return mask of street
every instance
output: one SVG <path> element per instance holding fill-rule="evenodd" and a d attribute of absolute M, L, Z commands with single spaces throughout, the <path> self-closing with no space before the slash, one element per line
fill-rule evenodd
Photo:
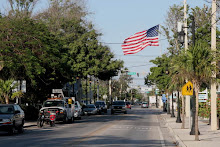
<path fill-rule="evenodd" d="M 8 146 L 18 147 L 31 146 L 35 147 L 40 146 L 100 146 L 125 146 L 123 147 L 132 146 L 147 146 L 151 147 L 168 146 L 176 146 L 174 140 L 170 134 L 167 128 L 163 119 L 160 115 L 163 111 L 161 109 L 141 108 L 139 106 L 135 106 L 130 110 L 128 110 L 128 114 L 118 114 L 110 115 L 110 111 L 104 115 L 86 116 L 81 119 L 83 120 L 77 120 L 71 124 L 67 124 L 57 123 L 55 127 L 44 126 L 43 128 L 37 128 L 36 126 L 25 128 L 25 132 L 22 134 L 17 134 L 17 133 L 13 136 L 8 136 L 2 133 L 0 135 L 0 145 L 10 147 Z"/>

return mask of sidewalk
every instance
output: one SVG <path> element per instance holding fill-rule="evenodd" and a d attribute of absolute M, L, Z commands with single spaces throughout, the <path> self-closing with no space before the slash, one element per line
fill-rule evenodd
<path fill-rule="evenodd" d="M 37 126 L 37 121 L 25 121 L 24 126 L 24 128 L 30 127 Z"/>
<path fill-rule="evenodd" d="M 176 117 L 172 118 L 171 119 L 171 115 L 166 113 L 162 113 L 161 116 L 165 119 L 167 127 L 168 127 L 170 131 L 174 136 L 179 147 L 219 147 L 220 145 L 220 130 L 212 131 L 210 125 L 208 125 L 208 121 L 203 120 L 199 118 L 199 129 L 200 133 L 199 137 L 200 141 L 195 141 L 195 135 L 190 135 L 191 128 L 189 128 L 189 119 L 187 118 L 185 118 L 185 129 L 181 129 L 181 127 L 182 123 L 176 123 Z M 175 115 L 176 116 L 177 116 L 176 112 Z M 182 121 L 182 118 L 181 119 Z"/>

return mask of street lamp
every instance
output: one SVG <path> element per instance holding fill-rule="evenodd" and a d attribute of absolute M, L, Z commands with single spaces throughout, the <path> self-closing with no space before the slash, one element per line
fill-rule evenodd
<path fill-rule="evenodd" d="M 170 111 L 170 99 L 168 95 L 167 102 L 167 114 L 171 114 Z M 169 71 L 167 67 L 166 68 L 165 72 L 168 76 L 169 72 Z"/>
<path fill-rule="evenodd" d="M 178 102 L 178 106 L 177 104 L 178 111 L 177 116 L 176 123 L 182 123 L 180 113 L 180 104 L 179 91 L 178 92 L 178 97 L 177 95 Z"/>
<path fill-rule="evenodd" d="M 173 90 L 172 92 L 172 110 L 171 117 L 175 117 L 174 113 L 174 109 L 173 98 Z"/>
<path fill-rule="evenodd" d="M 97 102 L 99 99 L 99 80 L 97 78 Z"/>
<path fill-rule="evenodd" d="M 91 80 L 91 75 L 90 77 L 90 82 L 89 80 L 90 88 L 90 97 L 89 95 L 90 99 L 90 105 L 92 101 L 92 98 L 91 91 L 92 93 L 91 89 L 91 85 L 92 81 Z"/>
<path fill-rule="evenodd" d="M 192 111 L 192 119 L 193 117 L 192 121 L 192 125 L 191 128 L 190 135 L 195 135 L 195 108 L 196 110 L 195 105 L 195 95 L 194 95 L 193 94 L 192 103 L 192 108 L 193 106 Z M 191 25 L 192 29 L 191 27 L 192 31 L 192 42 L 194 47 L 195 45 L 195 23 L 194 16 L 192 16 L 192 27 Z M 179 41 L 182 45 L 184 43 L 185 35 L 186 35 L 183 31 L 183 29 L 180 30 L 182 31 L 180 31 L 178 36 L 179 40 Z M 200 133 L 198 129 L 198 133 L 200 136 Z M 189 28 L 187 27 L 181 27 L 184 28 Z M 190 115 L 189 117 L 191 117 Z M 195 94 L 195 91 L 194 93 Z"/>
<path fill-rule="evenodd" d="M 184 43 L 185 38 L 185 34 L 183 30 L 183 29 L 179 32 L 178 37 L 179 43 L 183 45 Z"/>

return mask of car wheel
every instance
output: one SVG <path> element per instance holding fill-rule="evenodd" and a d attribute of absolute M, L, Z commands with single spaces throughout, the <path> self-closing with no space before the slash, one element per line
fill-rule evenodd
<path fill-rule="evenodd" d="M 24 131 L 23 125 L 21 125 L 20 127 L 19 125 L 18 132 L 19 133 L 23 133 Z"/>
<path fill-rule="evenodd" d="M 55 121 L 50 121 L 50 126 L 53 127 L 55 126 Z"/>
<path fill-rule="evenodd" d="M 115 111 L 111 110 L 111 114 L 114 114 L 114 112 Z"/>
<path fill-rule="evenodd" d="M 67 123 L 69 119 L 68 120 L 67 116 L 63 119 L 63 123 Z"/>
<path fill-rule="evenodd" d="M 15 132 L 15 126 L 13 125 L 12 127 L 8 132 L 9 135 L 13 135 Z"/>
<path fill-rule="evenodd" d="M 124 114 L 127 114 L 127 111 L 125 111 Z"/>

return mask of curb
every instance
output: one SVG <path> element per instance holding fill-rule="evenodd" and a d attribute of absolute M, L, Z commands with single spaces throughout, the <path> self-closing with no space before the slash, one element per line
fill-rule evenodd
<path fill-rule="evenodd" d="M 178 145 L 180 147 L 187 147 L 179 137 L 173 130 L 171 126 L 170 128 L 170 126 L 167 122 L 166 118 L 164 117 L 163 117 L 166 123 L 166 125 L 171 133 L 174 134 L 175 139 L 176 141 L 176 145 Z M 162 114 L 162 116 L 163 116 L 163 115 Z"/>
<path fill-rule="evenodd" d="M 25 128 L 37 126 L 38 125 L 27 125 L 25 126 L 22 127 Z"/>

